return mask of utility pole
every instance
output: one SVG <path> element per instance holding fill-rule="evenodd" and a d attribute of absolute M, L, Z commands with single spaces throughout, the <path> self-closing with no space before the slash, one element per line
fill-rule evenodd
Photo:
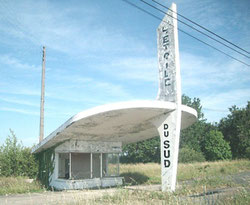
<path fill-rule="evenodd" d="M 43 140 L 44 136 L 44 99 L 45 83 L 45 63 L 46 53 L 45 46 L 43 46 L 43 50 L 42 65 L 42 70 L 41 87 L 41 94 L 40 111 L 40 128 L 39 143 Z"/>

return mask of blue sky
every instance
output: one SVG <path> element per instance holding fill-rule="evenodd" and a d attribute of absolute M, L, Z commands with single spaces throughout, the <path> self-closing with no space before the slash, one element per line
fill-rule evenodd
<path fill-rule="evenodd" d="M 26 147 L 38 143 L 39 128 L 40 94 L 42 46 L 46 45 L 46 87 L 45 110 L 45 137 L 73 115 L 83 110 L 96 106 L 113 102 L 143 99 L 155 100 L 157 94 L 158 86 L 157 45 L 156 30 L 160 22 L 128 5 L 120 0 L 51 1 L 41 0 L 12 0 L 0 0 L 0 144 L 3 143 L 11 128 Z M 225 56 L 193 39 L 179 32 L 179 39 L 182 85 L 182 92 L 191 97 L 199 97 L 204 109 L 205 117 L 211 122 L 217 122 L 228 114 L 228 108 L 234 105 L 244 107 L 250 99 L 250 68 Z M 177 11 L 249 51 L 250 47 L 250 2 L 246 0 L 205 0 L 201 1 L 191 0 L 177 0 Z M 180 28 L 242 60 L 250 64 L 249 60 L 211 41 L 180 24 Z M 160 17 L 164 16 L 160 13 L 155 11 L 134 0 L 139 5 L 148 9 Z M 170 7 L 171 1 L 159 1 L 165 5 Z"/>

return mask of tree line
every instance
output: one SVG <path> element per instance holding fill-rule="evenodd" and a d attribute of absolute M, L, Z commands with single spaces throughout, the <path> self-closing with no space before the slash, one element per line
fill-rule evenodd
<path fill-rule="evenodd" d="M 246 158 L 250 159 L 250 102 L 248 102 L 246 107 L 240 108 L 233 106 L 229 108 L 230 114 L 226 117 L 221 119 L 219 123 L 212 124 L 207 121 L 202 110 L 202 106 L 199 98 L 191 98 L 183 94 L 182 99 L 182 104 L 188 105 L 196 110 L 198 115 L 198 121 L 188 128 L 181 131 L 180 141 L 179 162 L 210 161 L 232 159 Z M 150 139 L 132 144 L 124 145 L 123 151 L 120 162 L 124 163 L 135 163 L 160 162 L 160 137 L 156 136 L 155 138 Z"/>

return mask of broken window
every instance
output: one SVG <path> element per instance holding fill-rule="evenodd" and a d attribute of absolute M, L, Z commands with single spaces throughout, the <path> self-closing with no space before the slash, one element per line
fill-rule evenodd
<path fill-rule="evenodd" d="M 91 178 L 90 173 L 90 153 L 71 153 L 71 175 L 72 179 L 89 179 Z"/>
<path fill-rule="evenodd" d="M 119 154 L 111 153 L 107 153 L 109 154 L 104 154 L 106 159 L 106 172 L 105 176 L 119 176 Z"/>
<path fill-rule="evenodd" d="M 69 161 L 69 153 L 59 153 L 59 165 L 58 174 L 58 178 L 69 179 L 69 166 L 70 168 Z"/>

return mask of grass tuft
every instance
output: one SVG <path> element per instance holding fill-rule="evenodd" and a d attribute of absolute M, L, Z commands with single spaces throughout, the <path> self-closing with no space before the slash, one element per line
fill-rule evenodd
<path fill-rule="evenodd" d="M 40 183 L 36 181 L 34 181 L 30 183 L 27 180 L 27 178 L 19 177 L 0 177 L 0 195 L 14 194 L 27 193 L 35 192 L 39 192 L 43 191 L 43 189 Z"/>

